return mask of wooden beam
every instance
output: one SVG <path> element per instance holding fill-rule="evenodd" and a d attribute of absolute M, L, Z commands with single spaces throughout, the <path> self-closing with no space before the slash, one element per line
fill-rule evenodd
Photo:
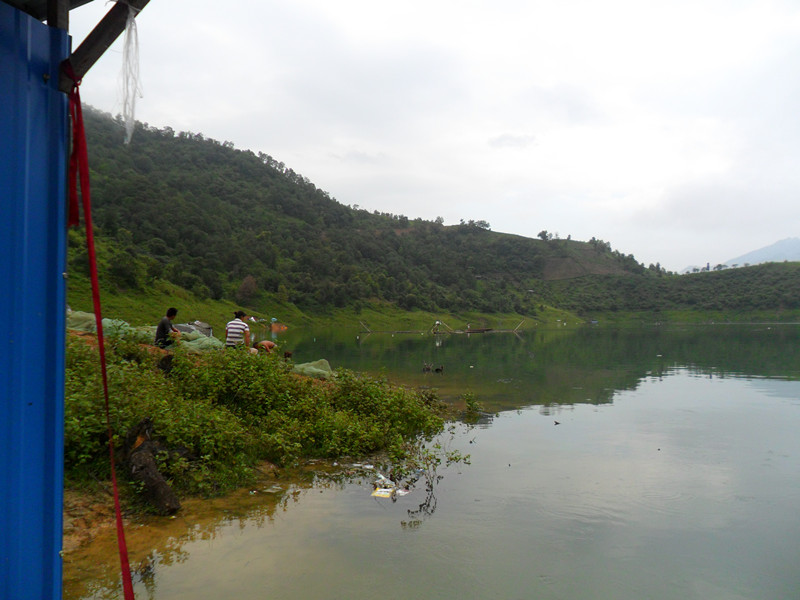
<path fill-rule="evenodd" d="M 69 20 L 70 0 L 47 0 L 47 13 L 46 17 L 48 26 L 69 31 Z"/>
<path fill-rule="evenodd" d="M 82 79 L 89 70 L 113 43 L 125 29 L 127 21 L 129 6 L 139 12 L 148 4 L 149 0 L 128 0 L 127 3 L 117 2 L 68 59 L 78 80 Z M 74 83 L 70 77 L 65 74 L 62 63 L 60 82 L 60 90 L 69 93 Z"/>

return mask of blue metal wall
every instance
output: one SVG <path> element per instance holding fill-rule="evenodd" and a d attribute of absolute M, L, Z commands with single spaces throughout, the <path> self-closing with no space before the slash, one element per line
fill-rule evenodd
<path fill-rule="evenodd" d="M 65 197 L 67 153 L 67 97 L 58 91 L 59 63 L 68 56 L 69 40 L 66 31 L 50 28 L 0 1 L 0 313 L 2 320 L 0 340 L 0 599 L 61 599 L 61 564 L 59 555 L 62 538 L 65 290 Z"/>

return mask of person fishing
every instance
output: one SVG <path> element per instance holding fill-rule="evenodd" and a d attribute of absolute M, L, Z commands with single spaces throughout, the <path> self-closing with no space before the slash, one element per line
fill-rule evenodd
<path fill-rule="evenodd" d="M 179 330 L 172 325 L 172 321 L 176 316 L 178 311 L 177 308 L 171 307 L 166 311 L 166 314 L 160 321 L 157 326 L 154 344 L 161 348 L 165 348 L 175 343 L 175 338 L 180 336 Z"/>
<path fill-rule="evenodd" d="M 250 331 L 249 327 L 245 322 L 246 312 L 239 310 L 234 313 L 234 319 L 226 324 L 226 340 L 225 345 L 226 349 L 235 348 L 239 346 L 250 347 Z"/>

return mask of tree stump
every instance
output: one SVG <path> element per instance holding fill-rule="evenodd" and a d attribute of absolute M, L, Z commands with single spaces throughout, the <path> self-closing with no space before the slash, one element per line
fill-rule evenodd
<path fill-rule="evenodd" d="M 153 425 L 151 419 L 145 417 L 126 435 L 127 463 L 131 477 L 135 480 L 142 482 L 147 499 L 161 515 L 171 515 L 181 508 L 179 500 L 158 468 L 157 456 L 161 453 L 169 453 L 168 449 L 159 441 L 153 438 Z"/>

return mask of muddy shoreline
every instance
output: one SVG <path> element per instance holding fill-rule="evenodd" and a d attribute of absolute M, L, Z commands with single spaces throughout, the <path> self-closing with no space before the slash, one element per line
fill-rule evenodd
<path fill-rule="evenodd" d="M 114 527 L 114 517 L 113 498 L 101 492 L 87 492 L 70 489 L 65 489 L 63 504 L 63 523 L 62 556 L 75 551 L 105 530 Z"/>
<path fill-rule="evenodd" d="M 161 561 L 179 560 L 183 543 L 199 537 L 212 537 L 221 523 L 263 513 L 267 519 L 298 494 L 295 490 L 312 486 L 307 473 L 287 473 L 267 464 L 259 467 L 257 480 L 249 487 L 238 489 L 220 497 L 208 498 L 193 497 L 182 499 L 182 508 L 173 516 L 157 516 L 133 511 L 123 506 L 123 519 L 130 566 L 134 581 L 146 581 L 152 574 L 154 557 Z M 119 581 L 120 568 L 113 499 L 109 482 L 93 489 L 66 488 L 64 492 L 62 555 L 63 579 L 63 598 L 67 600 L 88 597 L 115 597 L 114 592 Z"/>
<path fill-rule="evenodd" d="M 110 482 L 103 482 L 93 489 L 64 487 L 63 516 L 62 556 L 78 551 L 90 542 L 110 530 L 115 536 L 116 529 L 113 498 Z M 254 489 L 259 489 L 282 482 L 303 480 L 302 476 L 282 471 L 272 464 L 266 462 L 256 467 L 257 476 L 251 487 L 235 490 L 230 493 L 216 498 L 206 499 L 196 497 L 182 499 L 182 508 L 172 517 L 157 516 L 133 511 L 122 505 L 123 521 L 127 532 L 129 526 L 142 526 L 157 527 L 179 517 L 189 516 L 196 512 L 202 505 L 217 506 L 228 498 L 235 498 L 243 494 L 254 495 L 249 493 Z"/>

